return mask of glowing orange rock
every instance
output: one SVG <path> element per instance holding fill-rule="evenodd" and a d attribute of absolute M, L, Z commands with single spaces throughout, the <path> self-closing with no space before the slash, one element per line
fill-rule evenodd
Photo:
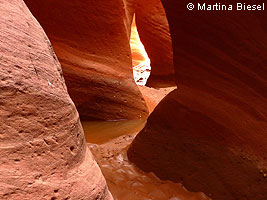
<path fill-rule="evenodd" d="M 150 74 L 151 68 L 150 64 L 150 60 L 148 56 L 144 46 L 140 40 L 138 32 L 136 27 L 135 18 L 133 19 L 131 30 L 131 37 L 130 41 L 132 56 L 133 73 L 135 81 L 138 85 L 145 85 Z"/>

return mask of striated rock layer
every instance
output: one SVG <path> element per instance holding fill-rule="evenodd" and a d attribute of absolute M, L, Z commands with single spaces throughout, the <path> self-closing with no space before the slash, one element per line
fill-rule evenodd
<path fill-rule="evenodd" d="M 203 191 L 214 200 L 234 200 L 239 199 L 246 200 L 266 200 L 267 181 L 266 177 L 267 165 L 267 75 L 267 35 L 266 12 L 234 11 L 217 12 L 199 11 L 188 11 L 186 7 L 187 1 L 163 0 L 171 30 L 174 52 L 175 78 L 180 88 L 167 95 L 150 116 L 146 126 L 135 139 L 128 152 L 129 159 L 142 169 L 146 171 L 153 171 L 161 178 L 180 182 L 191 191 Z"/>
<path fill-rule="evenodd" d="M 70 95 L 78 109 L 81 118 L 86 119 L 116 120 L 123 119 L 133 119 L 148 116 L 148 111 L 143 98 L 134 81 L 132 68 L 130 46 L 129 42 L 130 38 L 130 30 L 134 9 L 134 1 L 114 0 L 116 1 L 65 1 L 61 0 L 57 1 L 50 0 L 44 1 L 25 0 L 31 11 L 43 27 L 52 43 L 63 69 L 64 75 L 68 89 Z"/>
<path fill-rule="evenodd" d="M 38 23 L 33 17 L 22 0 L 13 0 L 12 2 L 0 0 L 0 72 L 0 189 L 0 199 L 12 200 L 41 199 L 53 200 L 58 199 L 70 199 L 74 200 L 83 199 L 113 199 L 108 190 L 103 176 L 86 145 L 83 132 L 77 111 L 67 92 L 60 65 L 48 39 Z"/>
<path fill-rule="evenodd" d="M 169 27 L 165 11 L 162 4 L 160 0 L 137 0 L 136 5 L 136 22 L 138 30 L 142 43 L 143 43 L 151 61 L 151 66 L 152 70 L 148 82 L 147 86 L 159 87 L 163 87 L 173 85 L 175 85 L 174 78 L 173 55 L 172 43 L 171 38 Z"/>

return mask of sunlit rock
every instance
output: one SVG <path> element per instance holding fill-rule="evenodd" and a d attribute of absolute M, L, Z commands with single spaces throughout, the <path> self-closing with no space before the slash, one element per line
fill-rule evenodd
<path fill-rule="evenodd" d="M 83 132 L 77 111 L 67 92 L 60 65 L 47 37 L 38 23 L 31 14 L 22 0 L 8 1 L 0 1 L 0 86 L 0 200 L 22 200 L 45 199 L 51 200 L 62 199 L 76 200 L 81 199 L 87 200 L 98 199 L 109 200 L 113 199 L 108 190 L 103 176 L 86 145 Z"/>
<path fill-rule="evenodd" d="M 130 44 L 131 46 L 132 59 L 133 73 L 134 79 L 137 85 L 142 85 L 142 86 L 146 85 L 148 79 L 150 75 L 151 68 L 150 63 L 151 63 L 144 46 L 140 40 L 140 38 L 136 27 L 135 18 L 134 19 L 132 23 L 131 32 Z"/>

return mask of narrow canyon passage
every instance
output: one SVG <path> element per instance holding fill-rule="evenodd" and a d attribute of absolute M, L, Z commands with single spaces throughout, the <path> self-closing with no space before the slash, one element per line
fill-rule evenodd
<path fill-rule="evenodd" d="M 144 173 L 128 160 L 127 155 L 128 148 L 137 134 L 144 128 L 147 118 L 138 118 L 140 119 L 113 121 L 82 121 L 85 137 L 89 147 L 102 171 L 110 191 L 112 193 L 114 200 L 200 200 L 209 200 L 203 193 L 198 193 L 188 192 L 181 184 L 161 180 L 152 173 Z M 151 88 L 145 86 L 150 75 L 151 69 L 151 63 L 145 48 L 140 39 L 136 25 L 135 17 L 134 16 L 131 28 L 131 37 L 130 41 L 132 60 L 133 77 L 141 92 L 146 102 L 149 112 L 151 113 L 159 102 L 170 92 L 176 88 L 176 86 L 165 88 Z"/>
<path fill-rule="evenodd" d="M 267 200 L 267 68 L 267 12 L 246 11 L 234 12 L 200 11 L 187 9 L 187 0 L 48 0 L 42 1 L 28 0 L 0 1 L 0 200 L 181 200 Z M 242 0 L 248 4 L 252 0 Z"/>
<path fill-rule="evenodd" d="M 181 184 L 161 180 L 152 173 L 144 173 L 128 160 L 127 155 L 127 151 L 129 146 L 135 137 L 145 126 L 147 118 L 142 118 L 138 119 L 132 120 L 108 121 L 82 121 L 85 137 L 89 147 L 102 171 L 108 186 L 115 200 L 200 200 L 209 200 L 203 193 L 198 193 L 188 192 Z M 131 29 L 131 38 L 130 43 L 131 47 L 134 79 L 146 101 L 150 114 L 158 103 L 170 92 L 177 87 L 160 88 L 156 89 L 147 87 L 145 85 L 149 76 L 151 71 L 150 60 L 147 54 L 144 46 L 140 40 L 136 25 L 135 18 L 134 18 Z"/>

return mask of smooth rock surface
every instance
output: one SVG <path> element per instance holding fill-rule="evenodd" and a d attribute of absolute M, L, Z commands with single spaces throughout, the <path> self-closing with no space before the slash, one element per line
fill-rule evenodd
<path fill-rule="evenodd" d="M 47 37 L 39 24 L 31 14 L 22 0 L 16 0 L 10 1 L 0 0 L 0 85 L 0 200 L 18 200 L 41 199 L 54 200 L 59 199 L 84 200 L 101 199 L 109 200 L 113 199 L 108 190 L 101 172 L 86 144 L 78 113 L 67 92 L 60 65 Z"/>
<path fill-rule="evenodd" d="M 267 200 L 267 159 L 267 72 L 267 39 L 266 12 L 234 11 L 217 12 L 199 11 L 188 11 L 186 7 L 187 1 L 165 0 L 164 4 L 170 25 L 174 50 L 175 79 L 178 85 L 178 89 L 167 95 L 150 116 L 147 125 L 137 136 L 128 152 L 129 159 L 143 170 L 155 172 L 160 178 L 180 182 L 190 191 L 199 191 L 203 192 L 214 200 Z M 248 0 L 244 3 L 249 4 Z"/>
<path fill-rule="evenodd" d="M 160 0 L 137 0 L 136 5 L 136 21 L 137 27 L 142 43 L 143 43 L 151 61 L 151 72 L 150 77 L 147 84 L 149 86 L 158 87 L 175 86 L 174 78 L 173 55 L 172 43 L 171 38 L 169 27 L 165 11 L 162 4 Z"/>
<path fill-rule="evenodd" d="M 133 78 L 130 45 L 130 29 L 135 5 L 133 0 L 97 1 L 68 1 L 60 0 L 56 1 L 52 0 L 41 1 L 25 0 L 25 1 L 33 14 L 41 24 L 51 41 L 57 55 L 62 66 L 69 93 L 75 104 L 82 119 L 87 120 L 109 120 L 134 119 L 148 116 L 148 111 L 145 102 Z"/>

